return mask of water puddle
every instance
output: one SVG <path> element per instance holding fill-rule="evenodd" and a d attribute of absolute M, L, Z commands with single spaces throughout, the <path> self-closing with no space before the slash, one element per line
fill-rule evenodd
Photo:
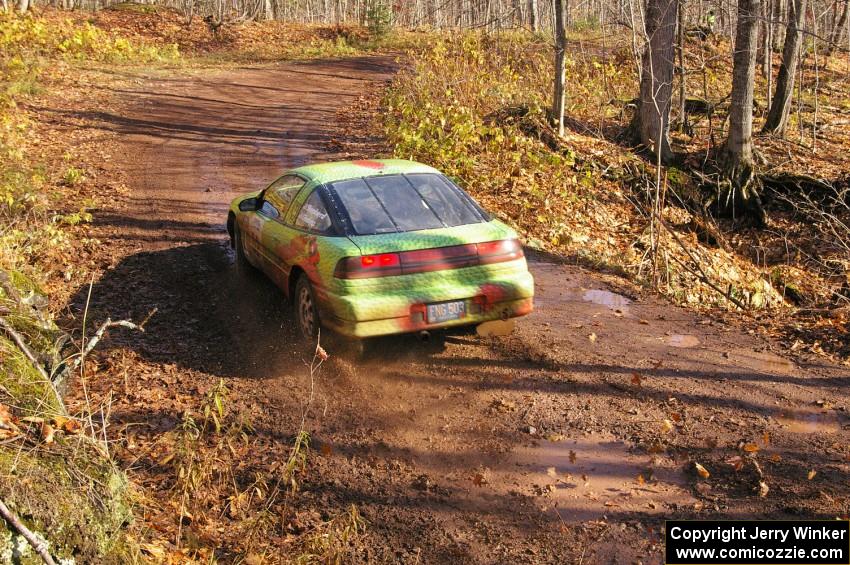
<path fill-rule="evenodd" d="M 506 336 L 512 333 L 516 324 L 514 319 L 510 319 L 506 320 L 496 320 L 488 321 L 478 325 L 476 329 L 477 334 L 484 337 L 495 336 Z"/>
<path fill-rule="evenodd" d="M 681 469 L 681 465 L 663 456 L 631 453 L 627 444 L 614 438 L 590 437 L 560 441 L 544 440 L 535 445 L 521 448 L 515 453 L 515 463 L 522 477 L 518 483 L 533 495 L 540 496 L 541 506 L 554 508 L 565 521 L 577 521 L 597 518 L 601 515 L 619 512 L 663 512 L 665 504 L 673 502 L 680 504 L 692 503 L 693 499 L 685 487 L 687 482 Z"/>
<path fill-rule="evenodd" d="M 700 344 L 699 339 L 695 336 L 688 334 L 672 334 L 664 338 L 665 343 L 671 347 L 686 348 L 694 347 Z"/>
<path fill-rule="evenodd" d="M 561 293 L 562 299 L 569 301 L 581 301 L 607 307 L 612 310 L 623 311 L 632 303 L 631 299 L 616 293 L 604 290 L 596 289 L 575 289 Z M 551 300 L 545 300 L 542 302 L 548 302 Z M 539 297 L 535 297 L 536 302 Z"/>
<path fill-rule="evenodd" d="M 788 374 L 793 373 L 796 368 L 794 363 L 778 355 L 764 351 L 754 351 L 746 349 L 734 349 L 730 351 L 730 357 L 738 366 L 758 371 L 765 371 L 777 373 Z"/>
<path fill-rule="evenodd" d="M 783 427 L 792 433 L 805 434 L 835 433 L 841 430 L 841 425 L 838 415 L 832 411 L 800 410 L 790 410 L 781 413 L 776 418 Z"/>
<path fill-rule="evenodd" d="M 595 289 L 585 290 L 582 296 L 583 301 L 605 306 L 611 309 L 623 308 L 629 305 L 632 301 L 624 296 L 608 291 Z"/>

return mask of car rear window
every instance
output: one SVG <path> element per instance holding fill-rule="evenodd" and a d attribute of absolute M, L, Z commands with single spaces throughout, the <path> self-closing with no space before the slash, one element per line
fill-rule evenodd
<path fill-rule="evenodd" d="M 331 186 L 348 214 L 354 231 L 359 235 L 412 231 L 462 225 L 481 222 L 487 219 L 467 195 L 440 174 L 421 174 L 380 176 L 334 182 Z"/>

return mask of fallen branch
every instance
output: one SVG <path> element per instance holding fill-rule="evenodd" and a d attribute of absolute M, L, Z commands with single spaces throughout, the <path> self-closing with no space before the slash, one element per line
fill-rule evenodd
<path fill-rule="evenodd" d="M 47 565 L 56 565 L 56 563 L 50 554 L 46 542 L 40 539 L 22 523 L 14 513 L 4 503 L 0 498 L 0 516 L 22 535 L 32 547 L 40 556 L 43 562 Z"/>
<path fill-rule="evenodd" d="M 111 327 L 122 327 L 139 331 L 144 332 L 144 324 L 153 314 L 155 310 L 141 323 L 136 324 L 128 320 L 123 320 L 113 321 L 109 318 L 104 322 L 91 338 L 84 346 L 79 356 L 75 359 L 70 368 L 70 372 L 76 371 L 83 362 L 86 356 L 93 350 L 103 337 L 104 333 Z"/>
<path fill-rule="evenodd" d="M 53 393 L 63 414 L 67 414 L 63 399 L 54 385 L 49 375 L 36 356 L 30 349 L 23 338 L 5 318 L 0 317 L 0 326 L 18 347 L 19 349 L 30 362 L 39 374 L 46 382 Z"/>

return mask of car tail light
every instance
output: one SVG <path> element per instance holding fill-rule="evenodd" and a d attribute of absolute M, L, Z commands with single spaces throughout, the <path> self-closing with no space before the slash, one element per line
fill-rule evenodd
<path fill-rule="evenodd" d="M 395 253 L 382 254 L 348 257 L 341 259 L 337 264 L 335 269 L 334 276 L 338 278 L 349 279 L 368 278 L 398 275 L 402 274 L 399 254 Z"/>
<path fill-rule="evenodd" d="M 509 239 L 473 244 L 460 245 L 402 252 L 350 257 L 343 258 L 337 263 L 334 274 L 336 278 L 349 279 L 368 278 L 401 275 L 461 268 L 510 261 L 523 257 L 522 247 L 516 239 Z"/>
<path fill-rule="evenodd" d="M 520 258 L 524 256 L 521 245 L 517 239 L 508 239 L 477 244 L 479 260 L 480 264 L 489 264 L 510 261 Z"/>

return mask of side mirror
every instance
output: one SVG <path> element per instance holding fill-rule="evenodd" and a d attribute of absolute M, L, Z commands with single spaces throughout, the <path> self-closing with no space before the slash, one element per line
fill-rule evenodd
<path fill-rule="evenodd" d="M 259 198 L 253 197 L 249 197 L 239 202 L 238 207 L 240 211 L 245 212 L 249 212 L 256 211 L 259 209 L 261 202 Z"/>

